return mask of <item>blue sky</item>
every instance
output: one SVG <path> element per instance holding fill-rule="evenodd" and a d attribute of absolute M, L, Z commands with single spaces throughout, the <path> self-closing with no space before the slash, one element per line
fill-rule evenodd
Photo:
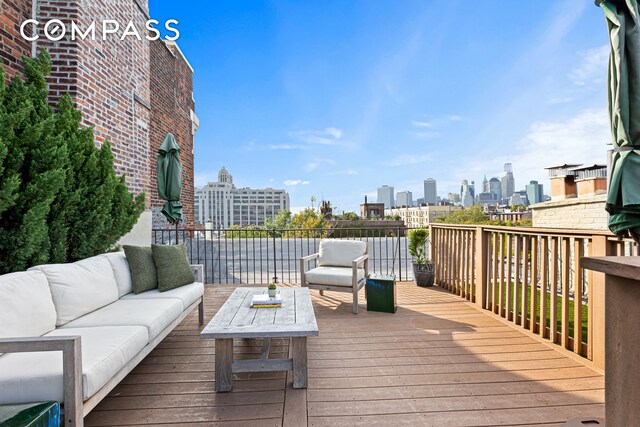
<path fill-rule="evenodd" d="M 384 184 L 393 185 L 396 191 L 412 190 L 414 199 L 422 196 L 422 181 L 430 176 L 437 180 L 439 196 L 459 189 L 461 179 L 476 180 L 501 175 L 503 162 L 513 162 L 517 190 L 534 178 L 549 187 L 544 167 L 569 162 L 590 164 L 605 162 L 609 136 L 606 102 L 607 33 L 602 11 L 589 0 L 548 1 L 534 0 L 470 0 L 416 1 L 402 0 L 192 1 L 183 3 L 156 0 L 149 2 L 153 19 L 178 19 L 181 36 L 178 43 L 195 70 L 194 78 L 196 109 L 201 125 L 196 137 L 195 160 L 196 186 L 215 180 L 222 164 L 230 171 L 237 186 L 287 188 L 294 210 L 309 205 L 311 197 L 329 199 L 338 210 L 355 210 L 366 194 L 375 199 L 376 188 Z"/>

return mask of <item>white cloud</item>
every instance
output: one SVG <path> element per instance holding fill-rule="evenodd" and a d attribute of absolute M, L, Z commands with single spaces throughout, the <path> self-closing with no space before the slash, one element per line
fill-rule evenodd
<path fill-rule="evenodd" d="M 525 183 L 532 179 L 539 179 L 544 176 L 544 168 L 565 163 L 606 164 L 608 146 L 606 145 L 610 140 L 610 131 L 608 113 L 604 108 L 597 110 L 586 110 L 575 116 L 563 121 L 547 122 L 536 122 L 532 124 L 529 131 L 519 144 L 517 153 L 509 159 L 513 162 L 518 188 L 523 187 Z"/>
<path fill-rule="evenodd" d="M 308 144 L 329 145 L 337 145 L 342 138 L 343 133 L 340 129 L 333 127 L 329 127 L 321 130 L 311 130 L 293 131 L 289 133 L 289 136 L 299 140 Z"/>
<path fill-rule="evenodd" d="M 609 45 L 604 45 L 597 48 L 591 49 L 581 53 L 581 63 L 569 73 L 569 77 L 575 85 L 584 86 L 590 84 L 597 84 L 605 81 L 608 67 Z"/>
<path fill-rule="evenodd" d="M 433 123 L 425 121 L 413 120 L 412 119 L 412 124 L 417 127 L 427 128 L 431 128 L 434 126 Z"/>
<path fill-rule="evenodd" d="M 463 119 L 464 118 L 458 115 L 451 115 L 447 118 L 451 121 L 462 121 Z"/>
<path fill-rule="evenodd" d="M 305 169 L 307 172 L 311 172 L 315 170 L 319 167 L 323 165 L 328 165 L 333 166 L 336 162 L 332 159 L 323 158 L 319 159 L 315 159 L 309 162 L 305 165 Z"/>
<path fill-rule="evenodd" d="M 306 185 L 310 184 L 310 181 L 306 180 L 302 180 L 297 179 L 293 180 L 285 180 L 284 183 L 285 186 L 289 186 Z"/>
<path fill-rule="evenodd" d="M 416 155 L 404 154 L 398 156 L 391 160 L 390 165 L 394 167 L 405 166 L 420 164 L 428 162 L 432 160 L 432 157 L 429 155 Z"/>

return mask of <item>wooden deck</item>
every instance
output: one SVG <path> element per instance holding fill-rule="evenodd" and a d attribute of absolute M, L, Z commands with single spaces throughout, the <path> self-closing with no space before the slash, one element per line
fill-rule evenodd
<path fill-rule="evenodd" d="M 416 426 L 561 425 L 564 421 L 578 417 L 604 417 L 604 377 L 556 346 L 544 343 L 482 311 L 460 298 L 438 288 L 422 289 L 411 283 L 398 284 L 400 306 L 396 314 L 367 312 L 363 304 L 358 315 L 352 315 L 350 295 L 328 292 L 322 297 L 311 291 L 321 335 L 309 338 L 309 388 L 305 390 L 292 389 L 290 373 L 236 374 L 232 393 L 214 394 L 214 341 L 199 339 L 200 329 L 195 312 L 164 340 L 85 420 L 88 426 L 172 425 L 269 426 L 369 426 L 373 425 Z M 206 322 L 212 317 L 235 287 L 208 286 L 206 292 Z M 259 357 L 261 340 L 238 340 L 235 349 L 236 357 Z M 284 357 L 289 349 L 285 340 L 272 340 L 272 357 Z"/>

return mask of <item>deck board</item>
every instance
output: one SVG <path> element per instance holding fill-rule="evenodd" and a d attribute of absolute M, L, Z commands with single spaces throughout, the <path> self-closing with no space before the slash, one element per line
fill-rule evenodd
<path fill-rule="evenodd" d="M 197 313 L 193 313 L 180 325 L 85 418 L 86 426 L 139 426 L 198 425 L 235 427 L 243 425 L 288 426 L 428 425 L 441 426 L 490 425 L 560 425 L 568 419 L 587 416 L 603 418 L 604 414 L 604 383 L 602 375 L 577 360 L 488 315 L 462 299 L 438 288 L 418 288 L 412 283 L 399 283 L 398 288 L 398 311 L 394 314 L 367 312 L 363 303 L 358 315 L 352 315 L 350 295 L 326 292 L 323 298 L 311 291 L 320 335 L 308 338 L 309 386 L 307 390 L 292 390 L 290 377 L 283 373 L 255 373 L 235 374 L 233 392 L 214 394 L 214 342 L 198 337 L 202 328 L 197 324 Z M 235 289 L 230 286 L 207 286 L 205 295 L 206 319 L 210 319 Z M 234 358 L 258 358 L 262 347 L 261 339 L 235 340 Z M 287 339 L 273 339 L 271 347 L 271 357 L 285 357 L 289 352 Z"/>

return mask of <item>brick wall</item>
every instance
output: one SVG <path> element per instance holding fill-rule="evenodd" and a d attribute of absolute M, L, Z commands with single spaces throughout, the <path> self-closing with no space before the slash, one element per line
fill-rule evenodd
<path fill-rule="evenodd" d="M 23 21 L 30 18 L 32 13 L 32 5 L 31 0 L 0 0 L 0 60 L 7 74 L 7 81 L 17 73 L 22 72 L 22 65 L 21 56 L 31 56 L 31 42 L 24 40 L 20 34 L 20 26 Z M 30 25 L 26 31 L 28 35 L 32 35 Z"/>
<path fill-rule="evenodd" d="M 70 93 L 76 104 L 83 111 L 83 124 L 94 128 L 96 143 L 99 147 L 107 138 L 110 142 L 114 156 L 116 173 L 125 175 L 130 190 L 135 193 L 147 192 L 147 209 L 151 206 L 149 197 L 152 187 L 149 171 L 149 124 L 150 120 L 149 55 L 149 41 L 129 37 L 123 40 L 113 35 L 104 40 L 98 35 L 95 40 L 89 39 L 72 41 L 68 36 L 60 41 L 38 40 L 37 49 L 46 48 L 51 53 L 53 66 L 49 84 L 51 102 L 55 103 L 63 93 Z M 67 24 L 73 19 L 84 29 L 93 21 L 108 18 L 123 23 L 133 20 L 137 28 L 142 29 L 148 17 L 146 4 L 129 0 L 38 0 L 38 18 L 42 22 L 56 17 Z"/>
<path fill-rule="evenodd" d="M 594 230 L 608 230 L 608 215 L 605 209 L 606 199 L 607 195 L 597 195 L 599 196 L 573 198 L 560 201 L 555 201 L 537 204 L 530 206 L 532 213 L 532 222 L 534 227 L 549 228 L 581 229 Z"/>
<path fill-rule="evenodd" d="M 152 110 L 151 115 L 150 140 L 151 162 L 151 181 L 156 183 L 156 161 L 157 151 L 168 133 L 172 133 L 175 137 L 180 148 L 180 157 L 183 169 L 182 186 L 183 224 L 194 224 L 194 196 L 193 141 L 192 122 L 191 115 L 195 108 L 193 97 L 193 72 L 188 63 L 175 45 L 159 40 L 151 42 L 151 77 L 150 81 Z M 154 191 L 151 202 L 154 213 L 154 227 L 160 227 L 167 226 L 167 222 L 159 212 L 164 203 Z"/>

